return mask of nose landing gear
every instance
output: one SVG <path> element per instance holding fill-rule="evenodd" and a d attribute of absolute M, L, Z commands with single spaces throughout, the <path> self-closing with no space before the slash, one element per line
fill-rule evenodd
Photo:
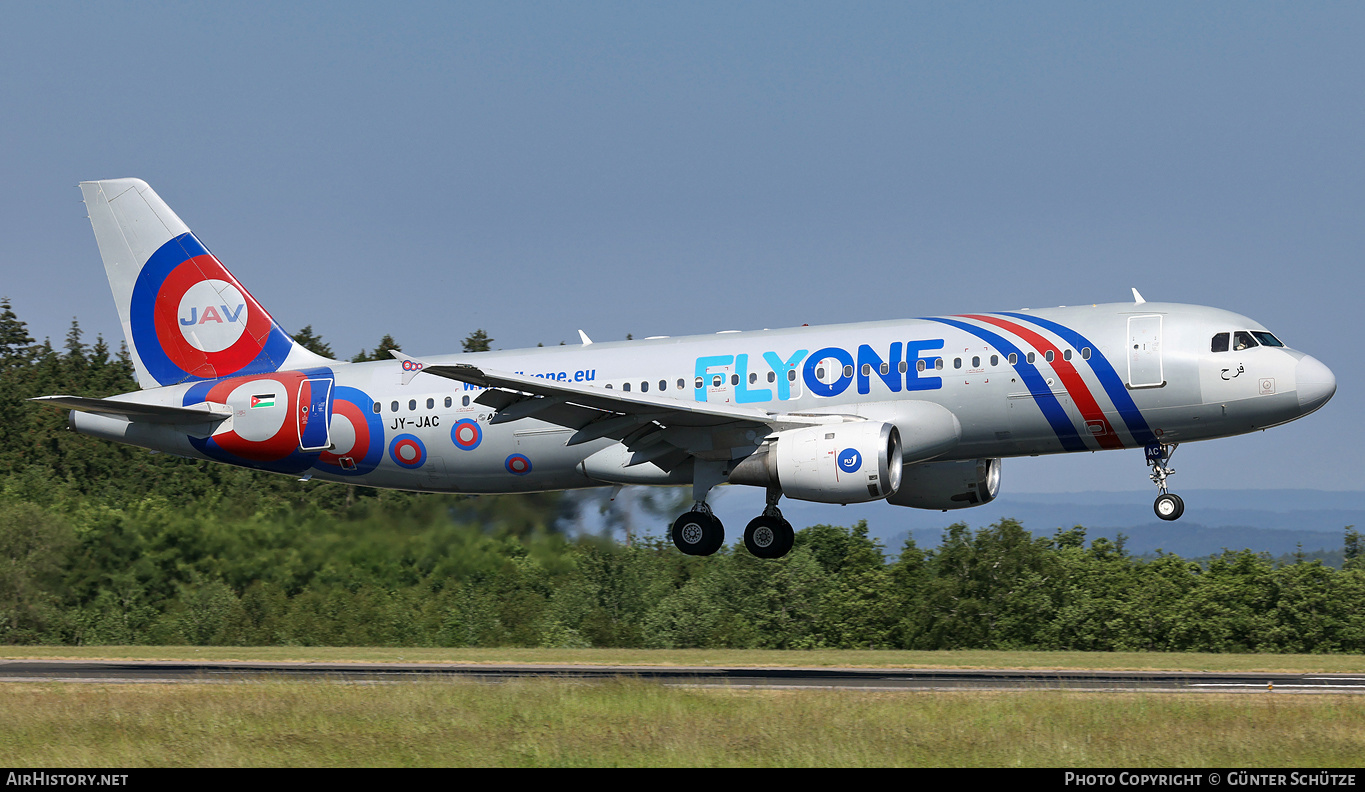
<path fill-rule="evenodd" d="M 1166 479 L 1176 471 L 1166 465 L 1179 445 L 1175 443 L 1168 444 L 1154 443 L 1145 447 L 1146 464 L 1153 469 L 1149 476 L 1160 492 L 1154 503 L 1154 512 L 1161 519 L 1167 521 L 1177 520 L 1183 514 L 1184 508 L 1183 500 L 1177 495 L 1168 492 Z"/>

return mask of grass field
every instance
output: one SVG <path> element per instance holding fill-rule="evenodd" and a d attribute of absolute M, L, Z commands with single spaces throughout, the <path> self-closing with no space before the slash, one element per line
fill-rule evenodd
<path fill-rule="evenodd" d="M 956 693 L 881 693 L 820 690 L 802 692 L 675 688 L 629 680 L 599 683 L 528 680 L 504 684 L 424 683 L 393 685 L 287 682 L 203 685 L 6 684 L 0 716 L 0 765 L 33 767 L 262 766 L 571 766 L 808 767 L 922 766 L 1167 767 L 1356 767 L 1365 753 L 1365 697 L 1194 694 Z"/>
<path fill-rule="evenodd" d="M 285 681 L 215 684 L 111 684 L 11 683 L 0 686 L 0 765 L 15 767 L 405 766 L 1010 767 L 1352 767 L 1365 755 L 1365 696 L 1330 695 L 1020 692 L 881 692 L 826 690 L 777 691 L 671 687 L 627 679 L 596 683 L 532 679 L 493 685 L 470 682 L 426 682 L 391 684 Z M 826 651 L 796 652 L 707 651 L 120 647 L 2 647 L 3 658 L 512 663 L 557 663 L 675 666 L 896 667 L 1349 672 L 1365 668 L 1360 656 Z"/>
<path fill-rule="evenodd" d="M 1235 671 L 1337 673 L 1365 672 L 1365 655 L 1230 654 L 1133 652 L 1123 653 L 1054 652 L 817 650 L 805 651 L 744 650 L 525 649 L 478 649 L 338 647 L 182 647 L 98 646 L 94 647 L 0 646 L 0 659 L 136 659 L 140 660 L 259 661 L 530 664 L 535 663 L 656 666 L 749 667 L 792 667 L 1012 669 L 1073 669 L 1151 671 Z"/>

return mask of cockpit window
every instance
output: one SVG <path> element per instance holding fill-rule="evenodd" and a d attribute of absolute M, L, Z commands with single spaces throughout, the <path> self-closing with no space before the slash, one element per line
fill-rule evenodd
<path fill-rule="evenodd" d="M 1211 344 L 1211 352 L 1225 352 L 1229 350 L 1230 334 L 1225 332 L 1214 335 Z"/>
<path fill-rule="evenodd" d="M 1266 331 L 1253 331 L 1252 334 L 1262 345 L 1270 347 L 1282 347 L 1285 345 L 1272 334 Z"/>
<path fill-rule="evenodd" d="M 1258 346 L 1258 342 L 1253 338 L 1250 332 L 1246 331 L 1236 331 L 1234 335 L 1234 350 L 1239 351 Z"/>

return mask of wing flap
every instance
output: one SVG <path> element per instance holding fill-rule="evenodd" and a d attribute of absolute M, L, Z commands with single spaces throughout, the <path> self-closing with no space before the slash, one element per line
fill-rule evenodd
<path fill-rule="evenodd" d="M 665 397 L 608 390 L 587 385 L 549 380 L 462 364 L 449 365 L 424 365 L 423 372 L 481 387 L 522 393 L 543 397 L 564 397 L 566 403 L 608 412 L 630 415 L 645 414 L 662 414 L 668 416 L 670 425 L 708 426 L 741 421 L 767 426 L 776 420 L 774 415 L 758 408 L 727 404 L 712 404 L 704 402 L 686 402 Z"/>

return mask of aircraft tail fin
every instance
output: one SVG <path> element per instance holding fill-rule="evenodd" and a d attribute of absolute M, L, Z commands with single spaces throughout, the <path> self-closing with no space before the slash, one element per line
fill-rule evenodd
<path fill-rule="evenodd" d="M 327 365 L 330 361 L 298 345 L 210 252 L 147 183 L 138 179 L 120 179 L 80 183 L 140 387 L 147 388 L 232 376 Z"/>

